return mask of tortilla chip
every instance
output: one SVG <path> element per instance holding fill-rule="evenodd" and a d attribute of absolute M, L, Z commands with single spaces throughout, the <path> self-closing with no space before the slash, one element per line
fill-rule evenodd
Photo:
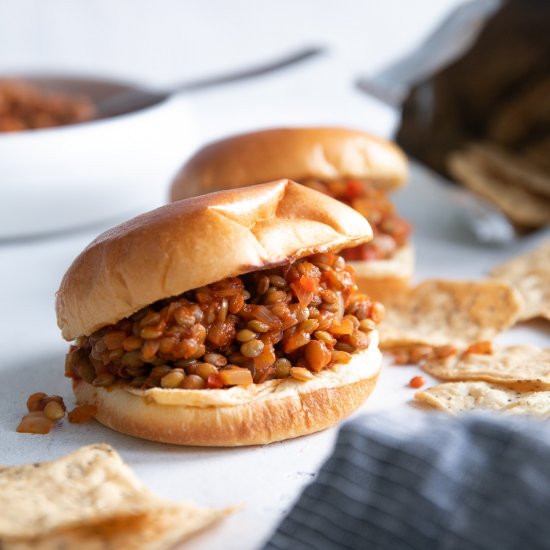
<path fill-rule="evenodd" d="M 113 449 L 106 445 L 90 445 L 51 462 L 0 468 L 0 507 L 3 511 L 0 517 L 0 540 L 21 537 L 30 537 L 43 534 L 59 528 L 83 524 L 101 519 L 138 514 L 152 507 L 148 500 L 158 501 L 138 480 Z"/>
<path fill-rule="evenodd" d="M 550 222 L 550 199 L 534 193 L 526 188 L 517 185 L 515 178 L 510 174 L 506 174 L 496 166 L 485 159 L 481 159 L 477 153 L 470 147 L 450 154 L 447 160 L 447 167 L 451 175 L 471 190 L 490 201 L 514 223 L 525 228 L 534 228 L 544 226 Z"/>
<path fill-rule="evenodd" d="M 526 320 L 538 317 L 543 317 L 550 320 L 550 240 L 546 240 L 538 247 L 522 255 L 516 257 L 498 266 L 491 271 L 491 276 L 510 283 L 518 290 L 524 301 L 524 307 L 519 317 L 520 320 Z"/>
<path fill-rule="evenodd" d="M 2 547 L 6 550 L 58 550 L 62 548 L 78 548 L 78 550 L 110 550 L 114 549 L 135 550 L 163 550 L 207 527 L 219 519 L 226 513 L 222 510 L 200 509 L 193 506 L 180 504 L 176 506 L 155 509 L 141 515 L 104 521 L 96 525 L 85 525 L 30 540 L 9 542 Z"/>
<path fill-rule="evenodd" d="M 534 165 L 522 156 L 511 152 L 494 144 L 479 142 L 481 143 L 470 144 L 468 148 L 469 153 L 473 156 L 481 163 L 490 169 L 495 176 L 500 176 L 535 193 L 550 197 L 550 175 L 544 171 L 539 169 Z"/>
<path fill-rule="evenodd" d="M 475 410 L 485 410 L 500 411 L 510 414 L 527 414 L 545 418 L 550 418 L 550 391 L 521 392 L 484 382 L 451 382 L 441 384 L 415 394 L 415 398 L 436 408 L 454 414 Z"/>
<path fill-rule="evenodd" d="M 226 513 L 222 510 L 203 510 L 188 504 L 174 504 L 158 498 L 139 482 L 130 469 L 110 446 L 98 444 L 85 447 L 52 462 L 0 468 L 0 544 L 1 548 L 40 549 L 76 548 L 87 550 L 114 548 L 155 550 L 170 547 L 176 542 L 215 521 Z"/>
<path fill-rule="evenodd" d="M 431 375 L 444 380 L 480 380 L 506 386 L 519 391 L 533 391 L 550 390 L 550 349 L 543 349 L 528 345 L 517 345 L 506 347 L 498 348 L 491 354 L 478 354 L 472 353 L 453 356 L 443 359 L 430 359 L 423 366 L 423 370 Z"/>
<path fill-rule="evenodd" d="M 420 345 L 439 346 L 451 344 L 459 348 L 465 348 L 472 342 L 493 339 L 497 334 L 513 325 L 521 309 L 521 299 L 517 292 L 508 284 L 496 280 L 476 281 L 459 281 L 429 280 L 386 303 L 386 317 L 380 326 L 380 344 L 382 348 L 411 347 Z"/>

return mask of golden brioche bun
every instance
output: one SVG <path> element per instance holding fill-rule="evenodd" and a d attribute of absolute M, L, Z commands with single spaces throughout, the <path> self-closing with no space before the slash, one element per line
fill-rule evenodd
<path fill-rule="evenodd" d="M 91 404 L 97 407 L 96 419 L 103 424 L 122 433 L 150 440 L 183 445 L 208 446 L 239 446 L 271 443 L 319 431 L 335 424 L 358 408 L 371 393 L 380 372 L 382 357 L 378 347 L 378 334 L 373 330 L 369 348 L 354 355 L 350 362 L 315 374 L 312 380 L 303 382 L 290 378 L 217 390 L 154 389 L 141 390 L 121 385 L 106 388 L 96 387 L 82 380 L 74 380 L 73 387 L 79 404 Z"/>
<path fill-rule="evenodd" d="M 299 182 L 307 178 L 317 178 L 323 180 L 331 180 L 347 177 L 371 180 L 384 189 L 393 189 L 404 185 L 407 173 L 406 158 L 400 149 L 391 142 L 362 131 L 343 128 L 281 128 L 242 134 L 220 140 L 204 147 L 188 160 L 173 180 L 170 193 L 172 201 L 179 200 L 223 189 L 243 187 L 285 177 Z"/>
<path fill-rule="evenodd" d="M 104 326 L 113 324 L 152 303 L 229 277 L 284 264 L 299 258 L 320 252 L 337 250 L 369 241 L 373 237 L 370 225 L 361 215 L 341 202 L 288 180 L 280 181 L 207 195 L 167 205 L 137 217 L 100 235 L 79 255 L 67 271 L 57 292 L 56 307 L 58 325 L 67 341 L 81 335 L 87 335 Z"/>
<path fill-rule="evenodd" d="M 368 294 L 372 299 L 384 302 L 389 298 L 397 293 L 405 291 L 409 286 L 414 270 L 414 251 L 411 245 L 408 244 L 398 249 L 391 259 L 362 261 L 348 261 L 347 264 L 354 267 L 356 274 L 356 282 L 359 292 Z"/>

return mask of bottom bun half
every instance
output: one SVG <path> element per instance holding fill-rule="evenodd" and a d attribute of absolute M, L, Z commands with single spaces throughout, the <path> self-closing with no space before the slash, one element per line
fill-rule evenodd
<path fill-rule="evenodd" d="M 355 268 L 356 276 L 356 282 L 359 292 L 367 294 L 370 298 L 383 302 L 395 295 L 397 293 L 401 293 L 409 287 L 414 271 L 414 249 L 410 244 L 399 249 L 391 259 L 363 261 L 351 261 L 347 263 Z"/>
<path fill-rule="evenodd" d="M 132 436 L 173 444 L 200 446 L 237 446 L 266 444 L 313 433 L 334 425 L 360 407 L 373 390 L 381 368 L 382 357 L 378 347 L 378 333 L 373 331 L 369 348 L 354 355 L 350 362 L 315 374 L 312 380 L 304 382 L 293 379 L 271 380 L 261 384 L 216 390 L 150 389 L 144 390 L 118 385 L 108 388 L 95 387 L 81 380 L 74 381 L 73 388 L 79 404 L 91 404 L 97 407 L 96 419 L 107 427 Z"/>

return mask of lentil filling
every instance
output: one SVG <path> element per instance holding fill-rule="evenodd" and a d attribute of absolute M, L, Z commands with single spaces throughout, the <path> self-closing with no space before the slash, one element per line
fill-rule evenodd
<path fill-rule="evenodd" d="M 321 370 L 350 361 L 352 353 L 369 347 L 371 332 L 384 316 L 384 306 L 356 292 L 354 269 L 339 255 L 325 253 L 311 256 L 285 266 L 226 279 L 147 306 L 129 317 L 77 340 L 67 355 L 65 375 L 104 387 L 122 381 L 138 388 L 154 387 L 196 389 L 224 387 L 292 377 L 298 380 L 308 380 Z"/>
<path fill-rule="evenodd" d="M 355 209 L 367 219 L 373 230 L 374 237 L 370 242 L 342 251 L 342 256 L 348 261 L 358 261 L 386 259 L 392 257 L 396 251 L 408 242 L 412 229 L 411 225 L 397 213 L 395 207 L 389 199 L 387 193 L 377 188 L 373 182 L 351 179 L 324 181 L 316 179 L 307 179 L 301 183 L 307 186 L 325 193 Z"/>
<path fill-rule="evenodd" d="M 88 121 L 94 119 L 96 108 L 88 97 L 65 94 L 58 92 L 48 91 L 24 81 L 12 79 L 0 79 L 0 132 L 14 132 L 32 129 L 46 128 L 60 126 Z"/>

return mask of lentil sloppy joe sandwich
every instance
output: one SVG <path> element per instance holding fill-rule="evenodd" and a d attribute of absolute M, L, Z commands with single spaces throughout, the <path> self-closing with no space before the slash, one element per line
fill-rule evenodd
<path fill-rule="evenodd" d="M 373 390 L 381 365 L 376 326 L 384 314 L 383 305 L 357 293 L 353 270 L 337 252 L 341 249 L 366 242 L 373 236 L 367 220 L 341 202 L 288 180 L 210 194 L 173 203 L 135 218 L 99 236 L 76 259 L 66 273 L 57 294 L 57 318 L 64 337 L 72 342 L 65 365 L 79 403 L 97 407 L 97 420 L 115 430 L 147 439 L 186 445 L 229 446 L 263 444 L 311 433 L 331 426 L 359 407 Z"/>
<path fill-rule="evenodd" d="M 356 270 L 358 287 L 371 296 L 382 300 L 407 286 L 413 274 L 414 255 L 410 240 L 411 225 L 397 213 L 388 192 L 404 186 L 407 174 L 406 157 L 398 147 L 391 142 L 361 131 L 343 128 L 281 128 L 236 135 L 213 143 L 199 150 L 181 169 L 172 182 L 171 200 L 178 200 L 223 189 L 241 187 L 286 177 L 327 194 L 349 205 L 368 219 L 375 237 L 370 241 L 345 250 L 342 255 Z"/>

